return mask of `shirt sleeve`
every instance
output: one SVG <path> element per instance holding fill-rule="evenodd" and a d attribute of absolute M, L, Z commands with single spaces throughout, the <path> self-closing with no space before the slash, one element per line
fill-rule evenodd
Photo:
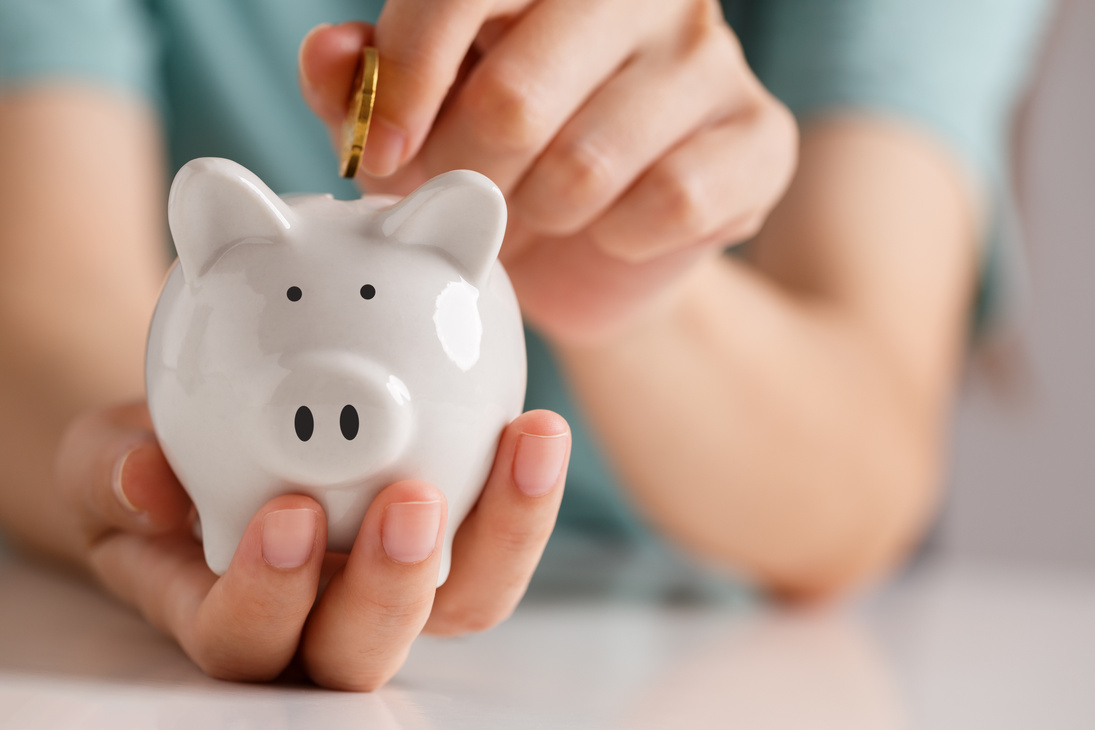
<path fill-rule="evenodd" d="M 0 89 L 35 82 L 48 81 L 85 82 L 110 87 L 149 99 L 155 103 L 163 101 L 158 71 L 159 43 L 153 19 L 145 4 L 137 0 L 0 0 Z"/>
<path fill-rule="evenodd" d="M 1025 269 L 1010 197 L 1009 154 L 1013 113 L 1026 87 L 1053 0 L 753 0 L 744 10 L 740 5 L 734 8 L 747 58 L 761 82 L 790 108 L 803 127 L 824 116 L 855 112 L 891 117 L 916 126 L 948 148 L 990 200 L 989 221 L 983 245 L 982 267 L 971 327 L 980 337 L 996 329 L 1007 329 L 1020 319 L 1026 297 Z"/>
<path fill-rule="evenodd" d="M 749 15 L 752 43 L 746 50 L 758 78 L 804 122 L 828 113 L 856 110 L 893 115 L 918 124 L 945 143 L 979 176 L 999 174 L 1004 161 L 1013 109 L 1025 86 L 1050 7 L 1051 0 L 759 0 Z"/>

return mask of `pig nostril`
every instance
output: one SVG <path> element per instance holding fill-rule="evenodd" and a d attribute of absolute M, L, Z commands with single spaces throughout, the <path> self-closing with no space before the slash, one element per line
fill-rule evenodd
<path fill-rule="evenodd" d="M 359 417 L 355 408 L 351 405 L 347 405 L 342 410 L 340 416 L 340 424 L 341 432 L 347 440 L 353 440 L 359 432 Z"/>
<path fill-rule="evenodd" d="M 313 434 L 314 430 L 314 418 L 309 408 L 305 406 L 301 406 L 296 412 L 294 420 L 294 425 L 296 434 L 300 440 L 305 442 L 309 440 Z"/>

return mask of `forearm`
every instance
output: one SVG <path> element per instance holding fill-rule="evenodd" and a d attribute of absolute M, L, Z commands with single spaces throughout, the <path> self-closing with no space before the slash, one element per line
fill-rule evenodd
<path fill-rule="evenodd" d="M 835 126 L 805 136 L 802 165 L 793 187 L 758 239 L 750 263 L 715 258 L 701 266 L 651 318 L 598 346 L 558 349 L 577 396 L 641 510 L 668 533 L 698 552 L 748 571 L 774 589 L 792 593 L 824 593 L 871 575 L 893 562 L 921 532 L 934 503 L 946 406 L 961 346 L 973 263 L 973 209 L 965 182 L 937 148 L 902 131 Z"/>
<path fill-rule="evenodd" d="M 154 120 L 145 108 L 95 92 L 61 88 L 10 94 L 0 100 L 0 335 L 0 464 L 0 529 L 9 537 L 40 551 L 67 556 L 73 526 L 62 524 L 53 485 L 54 452 L 65 426 L 76 413 L 96 406 L 138 398 L 143 392 L 143 341 L 166 259 L 162 252 L 162 188 L 159 177 L 159 141 Z"/>
<path fill-rule="evenodd" d="M 114 377 L 103 380 L 88 378 L 58 379 L 56 364 L 51 358 L 57 353 L 73 362 L 93 361 L 104 353 L 80 348 L 50 348 L 49 355 L 33 352 L 24 341 L 8 340 L 13 349 L 22 348 L 23 354 L 16 363 L 6 360 L 0 364 L 0 462 L 5 466 L 0 482 L 0 533 L 17 544 L 37 552 L 65 560 L 75 560 L 78 555 L 78 526 L 69 522 L 71 511 L 57 509 L 60 502 L 54 471 L 56 451 L 66 427 L 75 416 L 88 408 L 138 399 L 143 392 L 142 381 L 128 362 L 118 361 Z"/>
<path fill-rule="evenodd" d="M 715 261 L 692 281 L 685 303 L 670 317 L 654 322 L 605 348 L 565 351 L 564 362 L 571 383 L 641 511 L 657 525 L 695 551 L 753 573 L 762 582 L 787 589 L 846 582 L 846 574 L 860 575 L 897 548 L 893 538 L 911 536 L 923 519 L 930 500 L 925 490 L 933 476 L 935 450 L 930 438 L 937 424 L 903 393 L 864 338 L 837 317 L 827 317 L 789 299 L 738 265 Z"/>

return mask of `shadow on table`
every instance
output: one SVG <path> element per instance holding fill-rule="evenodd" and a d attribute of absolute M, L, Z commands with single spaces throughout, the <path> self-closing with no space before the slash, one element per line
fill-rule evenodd
<path fill-rule="evenodd" d="M 55 572 L 46 566 L 15 559 L 0 560 L 0 671 L 61 673 L 93 679 L 181 684 L 198 684 L 208 681 L 173 643 L 138 616 L 79 579 Z"/>
<path fill-rule="evenodd" d="M 595 590 L 595 572 L 588 563 L 591 592 L 553 593 L 544 581 L 514 618 L 491 632 L 457 641 L 428 638 L 416 644 L 405 669 L 390 686 L 368 696 L 329 692 L 305 684 L 243 685 L 216 681 L 204 676 L 174 644 L 131 611 L 85 583 L 21 561 L 0 559 L 0 706 L 14 707 L 19 727 L 61 727 L 79 717 L 81 727 L 325 727 L 414 728 L 447 727 L 690 728 L 828 728 L 886 730 L 908 726 L 889 668 L 869 635 L 853 617 L 840 612 L 777 612 L 731 591 L 728 598 L 678 574 L 662 573 L 662 579 L 625 579 L 611 591 Z"/>
<path fill-rule="evenodd" d="M 380 730 L 432 727 L 407 700 L 405 693 L 393 686 L 369 695 L 332 692 L 291 680 L 264 686 L 222 682 L 205 676 L 174 643 L 133 612 L 82 581 L 42 566 L 0 556 L 0 708 L 0 726 L 30 728 L 79 727 L 92 728 L 184 727 L 281 728 L 366 727 Z"/>
<path fill-rule="evenodd" d="M 788 730 L 804 728 L 839 728 L 843 730 L 893 730 L 910 727 L 908 715 L 889 666 L 870 638 L 857 624 L 839 615 L 765 615 L 709 644 L 706 648 L 666 668 L 657 681 L 633 696 L 631 705 L 611 727 L 748 728 L 752 730 Z"/>
<path fill-rule="evenodd" d="M 494 716 L 524 717 L 530 727 L 601 728 L 640 730 L 647 728 L 702 728 L 888 730 L 910 727 L 906 709 L 887 655 L 878 646 L 874 635 L 848 606 L 815 611 L 778 608 L 724 574 L 706 570 L 652 545 L 623 551 L 609 544 L 553 540 L 521 608 L 511 620 L 480 636 L 454 642 L 426 637 L 414 645 L 402 681 L 456 698 L 469 727 L 508 727 L 494 724 L 474 725 L 474 717 Z"/>

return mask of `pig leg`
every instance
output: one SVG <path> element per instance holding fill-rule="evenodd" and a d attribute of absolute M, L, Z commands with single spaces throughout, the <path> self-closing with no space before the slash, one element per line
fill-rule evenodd
<path fill-rule="evenodd" d="M 258 490 L 233 489 L 228 485 L 219 485 L 208 494 L 196 496 L 194 500 L 201 525 L 201 538 L 206 561 L 211 570 L 218 575 L 223 575 L 229 567 L 239 543 L 252 517 L 272 495 Z M 238 496 L 234 499 L 225 498 L 234 491 L 251 496 L 247 498 Z"/>

